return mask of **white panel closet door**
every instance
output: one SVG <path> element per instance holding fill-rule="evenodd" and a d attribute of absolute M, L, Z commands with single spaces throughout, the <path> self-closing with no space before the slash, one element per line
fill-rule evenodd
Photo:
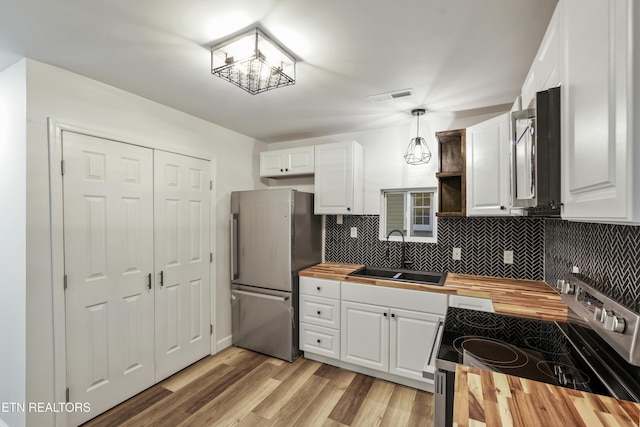
<path fill-rule="evenodd" d="M 71 402 L 90 402 L 91 413 L 76 412 L 69 414 L 69 425 L 78 425 L 154 384 L 154 298 L 150 283 L 153 266 L 153 192 L 152 150 L 114 141 L 64 131 L 62 140 L 65 172 L 63 177 L 65 272 L 67 276 L 66 304 L 67 378 Z"/>
<path fill-rule="evenodd" d="M 156 381 L 163 379 L 194 362 L 210 354 L 210 251 L 210 166 L 208 161 L 156 150 L 154 156 L 155 239 L 156 299 Z"/>

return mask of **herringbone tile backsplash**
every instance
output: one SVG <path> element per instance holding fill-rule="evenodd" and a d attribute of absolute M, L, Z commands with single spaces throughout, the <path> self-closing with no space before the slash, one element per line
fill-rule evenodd
<path fill-rule="evenodd" d="M 582 275 L 587 277 L 599 290 L 635 311 L 640 312 L 640 226 L 630 226 L 572 222 L 555 219 L 516 217 L 463 217 L 461 218 L 438 218 L 438 243 L 407 243 L 407 258 L 414 262 L 413 269 L 432 271 L 443 271 L 479 275 L 540 280 L 553 284 L 574 266 L 578 266 Z M 401 243 L 390 242 L 390 258 L 385 257 L 386 243 L 379 239 L 379 216 L 345 216 L 343 224 L 337 225 L 335 216 L 327 216 L 325 259 L 329 261 L 353 263 L 391 267 L 399 267 Z M 503 264 L 503 250 L 512 250 L 514 254 L 514 265 Z M 455 246 L 462 249 L 462 258 L 459 262 L 452 259 L 452 250 Z M 359 238 L 355 239 L 350 237 L 350 227 L 357 227 Z"/>
<path fill-rule="evenodd" d="M 545 224 L 545 281 L 552 285 L 575 265 L 580 269 L 580 274 L 586 277 L 597 289 L 635 311 L 640 313 L 640 227 L 619 225 L 572 222 L 552 219 L 546 219 Z"/>
<path fill-rule="evenodd" d="M 438 243 L 407 243 L 407 259 L 414 262 L 413 269 L 431 271 L 442 271 L 480 275 L 540 280 L 544 280 L 544 220 L 539 218 L 512 217 L 502 218 L 438 218 Z M 337 225 L 335 216 L 327 216 L 325 260 L 329 261 L 366 264 L 387 267 L 399 267 L 401 246 L 399 242 L 389 242 L 389 259 L 386 258 L 386 242 L 379 239 L 379 216 L 345 216 L 343 224 Z M 503 250 L 512 250 L 514 254 L 514 264 L 503 264 Z M 462 256 L 460 261 L 453 261 L 452 256 L 453 247 L 461 248 Z M 358 227 L 358 239 L 350 238 L 350 227 Z"/>

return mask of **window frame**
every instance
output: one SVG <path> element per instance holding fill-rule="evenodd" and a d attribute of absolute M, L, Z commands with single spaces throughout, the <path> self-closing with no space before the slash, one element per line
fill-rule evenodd
<path fill-rule="evenodd" d="M 432 237 L 423 237 L 410 235 L 405 235 L 405 241 L 409 242 L 432 243 L 437 243 L 437 218 L 436 214 L 437 206 L 437 187 L 418 187 L 416 188 L 407 188 L 385 189 L 380 189 L 380 212 L 379 235 L 379 239 L 383 241 L 387 240 L 386 220 L 387 216 L 386 195 L 390 193 L 404 194 L 404 226 L 407 230 L 407 234 L 410 232 L 411 228 L 412 205 L 412 199 L 411 195 L 414 193 L 432 193 L 430 208 L 431 212 L 431 217 Z M 389 237 L 389 241 L 402 241 L 402 239 L 396 232 Z"/>

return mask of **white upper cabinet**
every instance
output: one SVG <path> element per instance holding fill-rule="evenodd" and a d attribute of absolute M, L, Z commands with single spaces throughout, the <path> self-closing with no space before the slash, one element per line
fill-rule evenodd
<path fill-rule="evenodd" d="M 362 146 L 354 141 L 316 145 L 315 150 L 315 214 L 362 214 L 364 206 L 364 152 Z"/>
<path fill-rule="evenodd" d="M 522 92 L 522 108 L 532 108 L 534 101 L 536 92 L 548 89 L 560 85 L 561 79 L 561 50 L 559 24 L 559 12 L 560 8 L 558 5 L 551 19 L 533 63 L 523 85 Z"/>
<path fill-rule="evenodd" d="M 315 165 L 314 158 L 314 146 L 301 147 L 288 149 L 266 151 L 260 153 L 260 177 L 279 177 L 305 175 L 313 174 Z"/>
<path fill-rule="evenodd" d="M 638 116 L 639 99 L 638 84 L 638 47 L 633 44 L 633 25 L 639 18 L 632 0 L 561 0 L 561 32 L 564 54 L 562 96 L 563 178 L 563 205 L 562 215 L 564 219 L 593 220 L 605 222 L 640 223 L 640 151 L 634 141 L 640 136 L 633 123 Z"/>
<path fill-rule="evenodd" d="M 510 215 L 510 131 L 510 113 L 506 113 L 466 129 L 466 158 L 467 212 L 467 216 L 488 215 Z"/>

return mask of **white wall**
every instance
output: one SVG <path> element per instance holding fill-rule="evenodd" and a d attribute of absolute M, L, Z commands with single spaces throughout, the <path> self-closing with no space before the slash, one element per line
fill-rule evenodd
<path fill-rule="evenodd" d="M 82 127 L 113 136 L 117 139 L 150 147 L 215 159 L 213 212 L 215 216 L 214 230 L 216 241 L 214 257 L 217 270 L 212 277 L 217 301 L 215 325 L 218 341 L 231 335 L 230 288 L 228 250 L 229 191 L 263 187 L 258 178 L 259 151 L 265 147 L 263 143 L 208 122 L 104 84 L 46 64 L 27 59 L 27 188 L 26 214 L 27 224 L 26 264 L 27 302 L 27 398 L 31 401 L 54 402 L 53 372 L 54 368 L 53 350 L 54 332 L 52 325 L 52 250 L 50 238 L 49 172 L 47 118 L 51 117 L 63 123 Z M 28 425 L 51 425 L 51 419 L 29 414 Z"/>
<path fill-rule="evenodd" d="M 25 403 L 26 353 L 26 294 L 25 290 L 26 252 L 26 79 L 26 62 L 23 60 L 0 73 L 0 172 L 2 176 L 0 180 L 0 269 L 2 276 L 0 283 L 0 342 L 2 346 L 0 353 L 0 402 Z M 25 414 L 21 412 L 0 412 L 0 425 L 18 426 L 25 424 Z"/>
<path fill-rule="evenodd" d="M 403 155 L 411 139 L 416 136 L 416 121 L 414 117 L 408 117 L 405 124 L 378 130 L 340 134 L 324 137 L 296 140 L 269 144 L 269 150 L 354 140 L 363 145 L 365 157 L 364 178 L 364 214 L 380 214 L 380 190 L 395 188 L 436 187 L 438 182 L 435 177 L 438 167 L 438 149 L 434 134 L 438 131 L 465 128 L 493 117 L 500 113 L 492 113 L 461 118 L 456 118 L 453 114 L 449 116 L 441 114 L 436 118 L 421 117 L 420 134 L 426 141 L 433 155 L 432 159 L 427 165 L 406 165 Z M 278 186 L 292 187 L 304 191 L 313 191 L 313 178 L 288 179 L 269 179 L 263 181 L 271 187 Z"/>

